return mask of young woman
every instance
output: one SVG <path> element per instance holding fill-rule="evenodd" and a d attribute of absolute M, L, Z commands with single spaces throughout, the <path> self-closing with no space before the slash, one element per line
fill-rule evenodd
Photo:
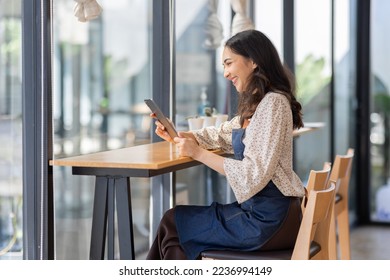
<path fill-rule="evenodd" d="M 256 250 L 292 248 L 299 229 L 301 215 L 299 198 L 304 195 L 304 185 L 293 170 L 292 163 L 293 129 L 303 127 L 301 106 L 294 97 L 294 86 L 290 73 L 282 64 L 275 48 L 269 39 L 261 32 L 254 30 L 249 30 L 238 33 L 227 41 L 224 48 L 222 60 L 224 68 L 224 77 L 233 83 L 239 95 L 239 100 L 237 116 L 217 127 L 211 127 L 189 132 L 179 132 L 179 136 L 172 140 L 157 120 L 156 134 L 166 140 L 175 142 L 181 155 L 192 157 L 227 177 L 228 182 L 234 193 L 237 201 L 230 204 L 213 203 L 209 206 L 201 206 L 181 205 L 167 211 L 160 222 L 156 238 L 146 259 L 197 259 L 202 251 L 211 249 L 248 250 Z M 234 158 L 221 157 L 207 150 L 220 148 L 227 153 L 234 153 Z"/>

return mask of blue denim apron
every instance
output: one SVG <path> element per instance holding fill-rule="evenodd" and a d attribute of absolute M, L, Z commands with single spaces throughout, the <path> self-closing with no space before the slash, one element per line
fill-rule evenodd
<path fill-rule="evenodd" d="M 287 214 L 290 202 L 290 198 L 283 195 L 274 184 L 271 180 L 265 188 L 248 200 L 240 204 L 236 202 L 228 204 L 221 204 L 217 202 L 213 202 L 210 206 L 200 206 L 182 205 L 176 206 L 175 213 L 175 220 L 180 243 L 188 258 L 191 259 L 196 259 L 202 251 L 223 249 L 247 251 L 259 250 L 273 235 L 278 230 Z M 236 160 L 242 160 L 245 147 L 242 141 L 245 134 L 245 129 L 234 129 L 232 135 L 232 143 Z"/>

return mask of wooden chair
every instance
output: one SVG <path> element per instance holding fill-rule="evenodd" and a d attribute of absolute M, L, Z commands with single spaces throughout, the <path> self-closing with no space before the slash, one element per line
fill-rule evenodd
<path fill-rule="evenodd" d="M 310 191 L 314 189 L 315 191 L 323 190 L 328 187 L 330 173 L 331 167 L 331 163 L 327 162 L 323 164 L 323 170 L 319 171 L 311 170 L 309 174 L 308 181 L 306 185 L 306 189 L 305 190 L 306 194 L 304 198 L 307 201 Z M 302 213 L 304 212 L 305 208 L 305 203 L 302 203 Z"/>
<path fill-rule="evenodd" d="M 331 259 L 337 259 L 350 260 L 350 243 L 349 220 L 349 208 L 348 204 L 349 196 L 349 184 L 353 158 L 354 156 L 354 150 L 349 148 L 346 155 L 336 155 L 332 168 L 330 179 L 336 183 L 336 190 L 334 211 L 334 215 L 332 217 L 329 240 L 331 256 Z"/>
<path fill-rule="evenodd" d="M 335 192 L 335 182 L 328 183 L 327 177 L 329 177 L 330 169 L 319 171 L 311 171 L 310 174 L 308 184 L 310 191 L 307 192 L 307 197 L 302 202 L 302 207 L 304 207 L 303 216 L 294 248 L 285 250 L 257 251 L 246 252 L 242 251 L 215 250 L 205 251 L 201 253 L 202 259 L 239 260 L 247 259 L 268 260 L 286 260 L 290 259 L 295 260 L 330 259 L 329 248 L 329 233 L 331 217 L 333 212 Z"/>

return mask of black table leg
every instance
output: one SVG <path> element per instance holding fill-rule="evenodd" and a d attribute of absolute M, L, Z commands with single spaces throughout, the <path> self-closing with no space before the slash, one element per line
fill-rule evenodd
<path fill-rule="evenodd" d="M 117 180 L 113 178 L 109 178 L 108 181 L 108 191 L 107 189 L 108 195 L 108 218 L 107 224 L 108 222 L 107 239 L 107 257 L 110 261 L 114 259 L 115 235 L 115 180 Z"/>
<path fill-rule="evenodd" d="M 132 216 L 131 197 L 130 182 L 130 178 L 126 177 L 116 179 L 116 203 L 117 207 L 118 227 L 119 244 L 120 254 L 120 259 L 126 259 L 133 260 L 135 259 L 134 242 L 133 225 Z"/>
<path fill-rule="evenodd" d="M 91 236 L 90 259 L 95 260 L 104 259 L 105 242 L 106 236 L 107 214 L 107 199 L 108 183 L 108 179 L 105 177 L 96 176 L 95 191 L 93 211 L 92 224 Z"/>
<path fill-rule="evenodd" d="M 115 199 L 117 208 L 118 230 L 120 259 L 135 260 L 134 240 L 132 214 L 130 183 L 130 178 L 126 177 L 116 178 L 101 176 L 96 176 L 94 204 L 92 222 L 90 257 L 91 260 L 100 260 L 104 259 L 106 235 L 107 230 L 108 259 L 114 259 L 115 217 Z"/>

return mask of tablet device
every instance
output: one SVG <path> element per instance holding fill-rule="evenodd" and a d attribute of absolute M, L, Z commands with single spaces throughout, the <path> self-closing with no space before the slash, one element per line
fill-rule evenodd
<path fill-rule="evenodd" d="M 163 125 L 172 139 L 175 137 L 178 137 L 176 130 L 172 124 L 165 116 L 162 112 L 161 110 L 155 102 L 151 99 L 145 99 L 144 101 L 146 104 L 150 109 L 156 116 L 156 117 Z"/>

